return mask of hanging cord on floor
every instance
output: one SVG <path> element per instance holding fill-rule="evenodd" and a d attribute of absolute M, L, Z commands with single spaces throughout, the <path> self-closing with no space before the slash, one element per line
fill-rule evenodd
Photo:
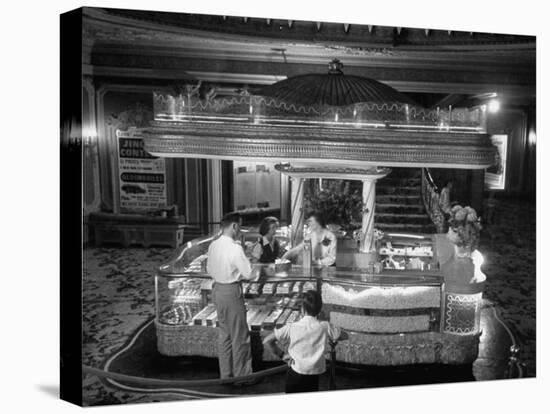
<path fill-rule="evenodd" d="M 83 372 L 89 374 L 102 378 L 106 378 L 110 382 L 121 388 L 144 392 L 165 392 L 182 393 L 191 398 L 212 397 L 222 397 L 233 396 L 233 394 L 229 395 L 194 391 L 182 387 L 204 386 L 227 385 L 238 383 L 245 383 L 287 371 L 287 365 L 283 365 L 254 373 L 246 376 L 223 379 L 189 380 L 167 380 L 152 378 L 139 377 L 123 374 L 115 373 L 84 365 L 82 365 Z M 508 378 L 512 377 L 512 367 L 516 367 L 518 374 L 518 378 L 523 378 L 523 368 L 519 356 L 520 348 L 511 330 L 501 318 L 495 307 L 492 308 L 495 318 L 504 328 L 512 341 L 512 345 L 510 348 L 511 355 L 509 359 L 509 367 Z M 134 384 L 149 385 L 165 387 L 173 387 L 165 390 L 128 387 L 114 381 L 122 381 Z M 331 348 L 331 389 L 335 388 L 334 380 L 336 364 L 334 344 Z"/>
<path fill-rule="evenodd" d="M 202 392 L 181 388 L 188 386 L 200 386 L 232 384 L 254 380 L 270 375 L 274 375 L 287 369 L 287 365 L 283 365 L 266 370 L 257 372 L 246 376 L 229 378 L 223 380 L 219 379 L 201 380 L 162 380 L 150 378 L 138 377 L 115 373 L 109 370 L 112 362 L 116 357 L 130 349 L 137 339 L 155 320 L 151 320 L 140 328 L 127 345 L 121 349 L 115 354 L 109 358 L 105 365 L 104 369 L 94 368 L 83 364 L 83 372 L 103 378 L 112 385 L 121 389 L 137 392 L 160 393 L 168 393 L 182 395 L 193 398 L 210 397 L 227 397 L 234 396 L 234 394 L 219 394 Z M 134 384 L 144 384 L 173 387 L 174 388 L 158 388 L 154 389 L 140 388 L 124 385 L 116 380 L 125 381 Z M 117 379 L 113 375 L 118 377 Z"/>
<path fill-rule="evenodd" d="M 513 378 L 512 371 L 514 366 L 517 370 L 518 374 L 517 378 L 523 378 L 523 365 L 519 357 L 520 351 L 520 347 L 517 342 L 514 335 L 511 330 L 501 318 L 499 312 L 497 311 L 495 306 L 493 306 L 492 309 L 496 320 L 503 326 L 510 338 L 512 342 L 512 346 L 510 348 L 510 355 L 508 365 L 509 368 L 508 373 L 508 378 Z"/>
<path fill-rule="evenodd" d="M 281 373 L 287 371 L 287 365 L 283 365 L 256 372 L 249 375 L 244 376 L 221 379 L 182 380 L 173 380 L 152 378 L 140 377 L 106 371 L 85 365 L 82 365 L 83 372 L 97 376 L 115 380 L 145 385 L 177 387 L 203 386 L 227 385 L 244 383 L 260 379 L 264 377 Z"/>

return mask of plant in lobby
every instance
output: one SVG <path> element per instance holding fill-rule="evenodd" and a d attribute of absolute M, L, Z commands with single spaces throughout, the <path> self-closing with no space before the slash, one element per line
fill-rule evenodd
<path fill-rule="evenodd" d="M 310 184 L 306 189 L 304 196 L 304 210 L 306 213 L 312 211 L 319 211 L 324 217 L 327 223 L 338 226 L 350 234 L 354 230 L 361 227 L 361 223 L 363 210 L 363 204 L 361 192 L 357 189 L 353 189 L 350 181 L 342 180 L 324 180 L 325 187 L 322 187 L 318 180 L 311 180 Z"/>

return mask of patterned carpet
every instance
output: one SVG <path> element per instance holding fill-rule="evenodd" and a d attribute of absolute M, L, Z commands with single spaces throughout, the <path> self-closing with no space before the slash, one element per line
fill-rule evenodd
<path fill-rule="evenodd" d="M 156 267 L 170 256 L 172 249 L 144 249 L 90 248 L 84 250 L 83 305 L 83 363 L 93 367 L 101 367 L 107 357 L 123 346 L 133 332 L 154 314 L 154 282 L 153 275 Z M 83 395 L 84 405 L 95 405 L 175 400 L 176 396 L 151 396 L 125 392 L 106 387 L 96 376 L 85 375 L 83 383 Z"/>
<path fill-rule="evenodd" d="M 502 312 L 503 318 L 512 329 L 521 347 L 521 358 L 525 365 L 525 376 L 536 377 L 536 207 L 534 201 L 508 199 L 500 203 L 496 210 L 495 223 L 491 225 L 486 225 L 482 231 L 482 237 L 479 249 L 484 255 L 485 263 L 482 268 L 487 277 L 486 289 L 484 293 L 484 298 L 498 305 Z"/>
<path fill-rule="evenodd" d="M 134 331 L 154 314 L 154 283 L 153 276 L 155 268 L 172 254 L 172 250 L 156 248 L 147 249 L 87 248 L 84 253 L 83 298 L 83 363 L 95 367 L 101 367 L 107 357 L 124 345 Z M 535 204 L 519 200 L 507 200 L 498 207 L 496 224 L 485 228 L 480 249 L 485 255 L 484 270 L 488 277 L 485 298 L 500 308 L 504 319 L 510 325 L 521 345 L 521 358 L 525 363 L 524 376 L 535 376 L 536 341 L 536 243 Z M 123 391 L 107 386 L 95 376 L 85 375 L 83 390 L 84 405 L 96 405 L 176 400 L 186 398 L 179 395 L 149 395 Z"/>

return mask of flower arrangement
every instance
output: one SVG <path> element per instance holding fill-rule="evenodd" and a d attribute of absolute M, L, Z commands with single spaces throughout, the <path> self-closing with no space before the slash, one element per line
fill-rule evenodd
<path fill-rule="evenodd" d="M 339 225 L 346 230 L 352 230 L 361 226 L 362 216 L 364 206 L 361 192 L 357 189 L 351 189 L 349 182 L 342 180 L 325 180 L 328 181 L 326 188 L 315 188 L 315 186 L 306 189 L 304 196 L 304 212 L 317 211 L 321 213 L 327 223 Z"/>
<path fill-rule="evenodd" d="M 479 241 L 481 226 L 480 221 L 475 210 L 469 206 L 463 207 L 459 205 L 455 205 L 451 210 L 450 214 L 449 223 L 450 227 L 455 235 L 451 240 L 459 247 L 467 249 L 472 251 L 477 248 Z"/>

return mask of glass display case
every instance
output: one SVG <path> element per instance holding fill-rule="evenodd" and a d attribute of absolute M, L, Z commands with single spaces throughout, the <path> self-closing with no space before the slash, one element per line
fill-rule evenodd
<path fill-rule="evenodd" d="M 404 260 L 417 258 L 427 265 L 416 268 L 384 268 L 381 273 L 374 273 L 368 269 L 314 266 L 310 270 L 298 265 L 279 268 L 268 265 L 253 265 L 262 267 L 260 281 L 242 284 L 247 310 L 247 319 L 251 335 L 252 352 L 254 360 L 273 360 L 277 358 L 262 348 L 261 338 L 275 328 L 299 320 L 302 293 L 311 289 L 319 290 L 323 299 L 323 312 L 319 317 L 345 329 L 349 338 L 336 344 L 336 360 L 355 364 L 376 365 L 394 365 L 418 363 L 441 363 L 456 364 L 471 363 L 477 356 L 480 332 L 479 321 L 482 285 L 474 284 L 466 288 L 454 287 L 449 291 L 437 267 L 437 248 L 434 239 L 428 237 L 390 236 L 389 242 L 381 247 L 381 257 L 385 254 L 383 248 L 390 248 Z M 159 352 L 168 356 L 191 355 L 217 357 L 217 313 L 211 298 L 212 280 L 206 270 L 208 245 L 216 236 L 195 239 L 176 251 L 172 259 L 160 267 L 155 277 L 157 343 Z M 244 232 L 241 242 L 247 250 L 258 237 L 257 232 Z M 285 232 L 277 235 L 282 245 L 289 241 Z"/>
<path fill-rule="evenodd" d="M 384 235 L 379 242 L 379 253 L 384 269 L 430 270 L 438 267 L 436 256 L 437 256 L 434 248 L 435 244 L 432 235 L 395 234 L 390 233 Z"/>
<path fill-rule="evenodd" d="M 217 357 L 215 328 L 218 324 L 217 313 L 211 298 L 212 280 L 207 273 L 207 254 L 209 245 L 218 235 L 192 240 L 177 250 L 169 261 L 160 267 L 155 277 L 157 344 L 160 353 L 171 356 L 184 355 L 193 355 Z M 291 275 L 277 266 L 254 264 L 260 267 L 261 279 L 257 282 L 242 284 L 247 310 L 247 319 L 252 336 L 254 349 L 262 342 L 257 334 L 263 331 L 268 331 L 299 319 L 302 293 L 307 290 L 318 289 L 318 280 L 295 271 Z M 244 246 L 245 252 L 250 253 L 253 243 L 259 239 L 259 234 L 252 230 L 244 230 L 240 242 Z M 281 247 L 285 249 L 288 243 L 288 232 L 284 228 L 279 230 L 276 236 Z"/>

